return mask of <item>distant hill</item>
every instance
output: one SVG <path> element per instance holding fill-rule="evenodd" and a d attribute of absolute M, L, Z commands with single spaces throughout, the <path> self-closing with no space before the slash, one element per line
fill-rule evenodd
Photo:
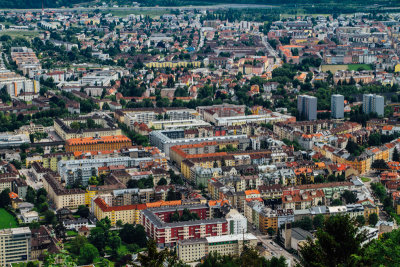
<path fill-rule="evenodd" d="M 0 0 L 0 8 L 17 8 L 22 9 L 37 8 L 41 8 L 42 6 L 42 0 Z M 72 6 L 72 5 L 84 2 L 90 2 L 87 0 L 44 0 L 44 6 L 47 8 L 52 8 L 66 6 Z"/>
<path fill-rule="evenodd" d="M 76 4 L 95 2 L 122 5 L 128 5 L 133 3 L 131 2 L 137 2 L 144 6 L 154 6 L 156 5 L 169 7 L 188 5 L 202 5 L 225 4 L 254 4 L 277 5 L 289 5 L 308 6 L 315 5 L 316 8 L 333 7 L 340 10 L 341 7 L 350 7 L 355 8 L 361 6 L 373 6 L 378 7 L 387 6 L 389 7 L 400 6 L 400 1 L 384 0 L 305 0 L 44 0 L 44 4 L 45 8 L 67 7 L 71 7 Z M 41 8 L 42 4 L 42 0 L 0 0 L 0 8 L 23 8 L 27 9 L 32 8 Z M 336 2 L 341 2 L 339 7 Z"/>

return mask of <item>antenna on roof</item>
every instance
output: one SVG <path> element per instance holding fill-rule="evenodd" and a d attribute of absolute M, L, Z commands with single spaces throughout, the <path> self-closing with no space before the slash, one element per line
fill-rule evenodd
<path fill-rule="evenodd" d="M 44 16 L 44 0 L 42 0 L 42 16 Z"/>

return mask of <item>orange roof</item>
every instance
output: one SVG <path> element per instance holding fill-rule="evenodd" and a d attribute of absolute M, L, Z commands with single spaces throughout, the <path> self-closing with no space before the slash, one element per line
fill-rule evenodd
<path fill-rule="evenodd" d="M 254 189 L 255 190 L 247 190 L 245 191 L 245 195 L 257 194 L 261 194 L 260 193 L 258 190 Z"/>
<path fill-rule="evenodd" d="M 387 126 L 383 126 L 382 130 L 388 130 L 389 131 L 393 129 L 393 126 L 391 126 L 385 125 Z"/>
<path fill-rule="evenodd" d="M 76 138 L 68 139 L 65 144 L 71 146 L 76 145 L 85 145 L 103 143 L 112 143 L 127 142 L 131 142 L 131 140 L 127 137 L 123 135 L 117 135 L 115 136 L 105 136 L 97 138 L 93 137 L 81 138 Z"/>
<path fill-rule="evenodd" d="M 142 210 L 146 209 L 146 204 L 136 204 L 132 205 L 116 206 L 110 206 L 101 198 L 99 197 L 94 200 L 94 203 L 104 212 L 120 211 L 127 210 Z"/>
<path fill-rule="evenodd" d="M 14 199 L 18 198 L 18 194 L 14 193 L 15 192 L 10 192 L 9 195 L 10 199 Z"/>

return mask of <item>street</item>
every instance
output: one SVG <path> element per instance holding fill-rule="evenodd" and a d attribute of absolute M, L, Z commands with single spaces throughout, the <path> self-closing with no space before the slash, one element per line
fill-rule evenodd
<path fill-rule="evenodd" d="M 28 185 L 29 187 L 30 185 L 33 189 L 37 190 L 43 187 L 43 186 L 42 182 L 36 180 L 36 179 L 31 172 L 27 169 L 23 169 L 19 170 L 20 174 L 25 176 L 26 177 L 26 181 Z"/>
<path fill-rule="evenodd" d="M 271 253 L 271 257 L 278 257 L 278 258 L 282 256 L 287 259 L 287 263 L 289 267 L 294 266 L 296 261 L 296 257 L 287 251 L 278 244 L 271 238 L 261 233 L 257 228 L 255 231 L 250 223 L 247 231 L 255 235 L 259 241 L 260 242 L 262 243 L 264 248 Z"/>

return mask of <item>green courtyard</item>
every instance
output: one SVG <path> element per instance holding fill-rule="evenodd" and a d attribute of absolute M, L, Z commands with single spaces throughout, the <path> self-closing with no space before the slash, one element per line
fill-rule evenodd
<path fill-rule="evenodd" d="M 8 212 L 3 208 L 1 208 L 0 211 L 0 229 L 9 228 L 14 228 L 18 226 L 18 224 L 15 218 Z"/>

